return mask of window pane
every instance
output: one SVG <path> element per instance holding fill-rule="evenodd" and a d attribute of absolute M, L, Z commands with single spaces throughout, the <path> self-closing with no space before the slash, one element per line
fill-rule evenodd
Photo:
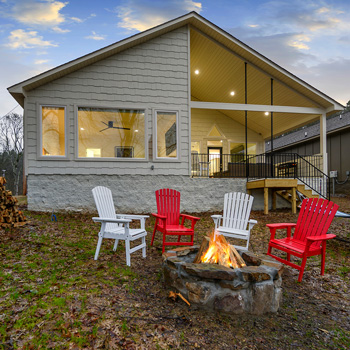
<path fill-rule="evenodd" d="M 231 161 L 234 162 L 244 161 L 245 159 L 245 143 L 232 143 L 231 141 L 230 146 Z M 248 148 L 248 155 L 255 155 L 256 153 L 256 144 L 254 143 L 249 143 L 247 144 Z"/>
<path fill-rule="evenodd" d="M 170 112 L 157 112 L 157 157 L 162 157 L 177 158 L 177 136 L 176 113 Z"/>
<path fill-rule="evenodd" d="M 145 131 L 144 110 L 129 110 L 113 109 L 91 108 L 78 107 L 78 141 L 79 157 L 96 157 L 139 158 L 145 158 Z"/>
<path fill-rule="evenodd" d="M 42 155 L 47 156 L 65 156 L 65 109 L 62 107 L 42 107 Z"/>

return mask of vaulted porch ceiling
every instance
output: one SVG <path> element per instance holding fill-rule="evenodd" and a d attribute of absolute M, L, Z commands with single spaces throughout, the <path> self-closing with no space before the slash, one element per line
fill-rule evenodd
<path fill-rule="evenodd" d="M 313 99 L 302 92 L 304 88 L 295 83 L 288 85 L 263 69 L 257 60 L 253 62 L 240 54 L 197 29 L 192 27 L 190 31 L 191 77 L 191 100 L 196 101 L 191 107 L 201 108 L 197 102 L 205 102 L 218 103 L 217 109 L 234 120 L 245 125 L 245 115 L 244 111 L 231 110 L 236 107 L 232 104 L 245 104 L 245 62 L 247 62 L 246 68 L 247 80 L 247 103 L 250 105 L 271 106 L 271 78 L 273 78 L 273 106 L 304 107 L 307 113 L 294 113 L 293 108 L 279 112 L 274 111 L 273 117 L 274 121 L 273 126 L 274 136 L 306 124 L 319 118 L 320 114 L 330 107 L 329 103 L 322 101 L 315 95 Z M 271 121 L 270 114 L 266 116 L 263 107 L 257 107 L 258 111 L 248 111 L 248 128 L 260 133 L 265 138 L 269 138 L 271 134 Z M 220 109 L 220 104 L 226 105 L 225 109 Z"/>

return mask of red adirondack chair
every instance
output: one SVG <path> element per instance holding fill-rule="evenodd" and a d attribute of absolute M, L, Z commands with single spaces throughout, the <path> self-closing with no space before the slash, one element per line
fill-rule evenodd
<path fill-rule="evenodd" d="M 324 275 L 326 248 L 326 241 L 337 236 L 333 234 L 327 234 L 327 231 L 336 213 L 339 206 L 330 201 L 317 198 L 312 198 L 303 200 L 298 219 L 296 224 L 292 223 L 284 223 L 268 224 L 265 226 L 269 227 L 271 235 L 267 254 L 279 261 L 300 271 L 298 281 L 301 283 L 306 263 L 308 257 L 317 255 L 321 255 L 321 275 Z M 287 229 L 287 237 L 282 239 L 275 239 L 276 229 Z M 278 249 L 287 253 L 287 260 L 279 257 L 271 253 L 272 248 Z M 290 261 L 290 254 L 302 259 L 300 266 Z M 295 228 L 293 236 L 291 234 L 291 228 Z"/>
<path fill-rule="evenodd" d="M 180 214 L 180 192 L 172 189 L 160 189 L 155 192 L 158 213 L 151 213 L 156 219 L 155 225 L 151 242 L 152 247 L 156 231 L 163 232 L 163 245 L 162 252 L 164 252 L 166 246 L 174 245 L 177 246 L 183 245 L 184 246 L 192 246 L 194 237 L 194 228 L 195 224 L 200 218 L 184 214 Z M 178 236 L 177 242 L 166 242 L 166 236 Z M 190 242 L 180 242 L 181 236 L 190 236 Z M 185 227 L 184 224 L 186 219 L 191 220 L 191 228 Z M 181 218 L 181 224 L 180 221 L 180 216 Z"/>

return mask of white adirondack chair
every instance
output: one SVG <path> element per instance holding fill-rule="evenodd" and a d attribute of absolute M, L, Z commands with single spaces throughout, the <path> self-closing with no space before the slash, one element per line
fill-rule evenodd
<path fill-rule="evenodd" d="M 101 227 L 94 259 L 97 261 L 103 238 L 108 238 L 115 239 L 113 250 L 116 251 L 119 240 L 125 240 L 126 258 L 127 265 L 131 267 L 131 261 L 130 254 L 142 248 L 142 256 L 146 258 L 146 243 L 145 238 L 147 234 L 145 227 L 145 219 L 150 216 L 143 215 L 116 214 L 111 190 L 102 186 L 98 186 L 93 189 L 92 192 L 99 216 L 92 218 L 94 222 L 101 222 Z M 129 223 L 133 220 L 140 220 L 140 224 L 141 228 L 137 229 L 129 229 Z M 142 238 L 142 242 L 140 245 L 130 248 L 130 241 Z"/>
<path fill-rule="evenodd" d="M 255 220 L 249 220 L 251 210 L 254 198 L 250 195 L 238 192 L 233 192 L 231 193 L 226 193 L 224 197 L 224 206 L 223 215 L 212 215 L 215 225 L 215 229 L 217 233 L 229 237 L 244 240 L 246 240 L 246 246 L 240 246 L 234 245 L 235 249 L 248 250 L 251 229 L 258 222 Z"/>

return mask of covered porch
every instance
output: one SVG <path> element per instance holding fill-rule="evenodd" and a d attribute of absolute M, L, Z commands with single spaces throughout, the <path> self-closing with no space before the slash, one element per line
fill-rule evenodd
<path fill-rule="evenodd" d="M 327 161 L 326 116 L 343 109 L 343 106 L 225 32 L 214 33 L 217 29 L 192 27 L 190 33 L 190 97 L 191 119 L 191 176 L 212 178 L 225 177 L 245 178 L 249 181 L 261 178 L 284 178 L 297 179 L 311 187 L 320 195 L 327 196 Z M 317 120 L 320 120 L 320 154 L 315 156 L 301 157 L 297 154 L 274 154 L 273 138 Z M 271 152 L 265 154 L 265 140 L 271 143 Z"/>

